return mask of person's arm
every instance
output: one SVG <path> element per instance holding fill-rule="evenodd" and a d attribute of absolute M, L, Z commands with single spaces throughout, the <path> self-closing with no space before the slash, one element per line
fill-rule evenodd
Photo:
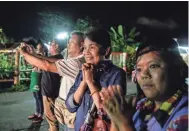
<path fill-rule="evenodd" d="M 35 56 L 36 52 L 35 54 L 34 48 L 30 46 L 25 43 L 21 43 L 21 45 L 19 49 L 20 54 L 23 55 L 26 61 L 33 66 L 39 67 L 38 68 L 43 70 L 57 73 L 57 69 L 55 63 L 47 61 L 48 60 L 44 60 Z"/>
<path fill-rule="evenodd" d="M 91 81 L 87 82 L 87 84 L 91 93 L 91 95 L 95 104 L 97 108 L 98 109 L 102 107 L 100 106 L 101 104 L 101 99 L 99 94 L 100 90 L 97 88 L 100 88 L 96 86 L 95 82 Z"/>
<path fill-rule="evenodd" d="M 74 97 L 74 101 L 78 104 L 81 104 L 82 99 L 85 93 L 87 86 L 86 82 L 82 81 L 81 82 L 78 88 L 75 92 L 73 96 Z"/>
<path fill-rule="evenodd" d="M 81 89 L 78 88 L 81 88 L 81 82 L 82 84 L 81 79 L 81 72 L 80 72 L 77 77 L 73 86 L 71 87 L 66 99 L 66 105 L 69 111 L 73 113 L 74 112 L 76 112 L 80 105 L 80 97 L 83 97 L 82 93 L 79 93 L 77 97 L 77 91 Z M 76 93 L 76 98 L 74 98 L 74 96 Z M 79 87 L 76 86 L 79 85 Z"/>
<path fill-rule="evenodd" d="M 99 89 L 95 83 L 94 78 L 93 78 L 95 74 L 94 73 L 94 69 L 93 65 L 86 63 L 85 62 L 82 66 L 82 70 L 84 78 L 85 81 L 88 86 L 89 89 L 91 94 L 90 94 L 92 97 L 95 104 L 98 110 L 100 108 L 101 100 L 99 93 L 100 90 Z"/>
<path fill-rule="evenodd" d="M 54 62 L 51 62 L 47 60 L 42 60 L 44 59 L 39 58 L 28 53 L 24 53 L 21 55 L 23 55 L 26 61 L 30 64 L 39 68 L 40 69 L 51 72 L 58 73 L 56 66 Z"/>
<path fill-rule="evenodd" d="M 36 54 L 35 56 L 41 59 L 46 60 L 50 62 L 55 62 L 61 59 L 49 57 L 41 55 Z"/>

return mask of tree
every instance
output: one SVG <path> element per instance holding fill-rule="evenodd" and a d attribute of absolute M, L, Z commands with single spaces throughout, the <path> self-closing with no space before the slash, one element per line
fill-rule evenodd
<path fill-rule="evenodd" d="M 1 29 L 0 27 L 0 43 L 4 45 L 6 45 L 4 44 L 8 42 L 8 38 L 7 37 L 3 31 L 2 27 Z"/>
<path fill-rule="evenodd" d="M 66 16 L 59 12 L 41 12 L 37 14 L 40 16 L 41 28 L 40 26 L 39 30 L 41 33 L 41 37 L 42 41 L 49 41 L 53 39 L 59 32 L 66 32 L 72 29 L 73 27 L 73 21 L 67 16 Z"/>
<path fill-rule="evenodd" d="M 88 16 L 83 19 L 81 18 L 77 19 L 74 29 L 79 31 L 84 32 L 89 29 L 93 27 L 97 27 L 101 26 L 100 22 L 97 20 L 93 20 L 89 17 Z"/>
<path fill-rule="evenodd" d="M 0 44 L 2 44 L 5 48 L 9 45 L 7 44 L 11 44 L 14 43 L 14 38 L 12 38 L 6 37 L 8 36 L 4 33 L 2 28 L 0 26 Z"/>

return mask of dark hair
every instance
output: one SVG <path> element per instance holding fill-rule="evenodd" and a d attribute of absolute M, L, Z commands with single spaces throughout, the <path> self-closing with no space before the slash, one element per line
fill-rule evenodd
<path fill-rule="evenodd" d="M 75 30 L 71 32 L 71 35 L 78 35 L 80 39 L 80 42 L 83 42 L 84 40 L 84 34 L 82 32 Z"/>
<path fill-rule="evenodd" d="M 108 47 L 111 47 L 110 35 L 109 34 L 107 31 L 101 28 L 92 28 L 88 30 L 85 34 L 85 38 L 87 38 L 94 42 L 95 42 L 100 45 L 101 45 L 102 49 L 101 47 L 101 54 L 104 55 L 105 55 L 106 52 L 105 52 Z M 108 54 L 104 57 L 108 58 L 111 53 L 111 52 L 110 50 L 109 54 Z"/>
<path fill-rule="evenodd" d="M 172 78 L 172 82 L 177 82 L 179 86 L 184 85 L 182 84 L 185 83 L 185 80 L 188 76 L 188 67 L 187 65 L 182 58 L 180 54 L 178 49 L 178 45 L 176 41 L 170 36 L 164 33 L 167 33 L 165 32 L 160 32 L 155 30 L 153 31 L 144 33 L 141 37 L 140 43 L 141 43 L 138 48 L 136 54 L 136 58 L 137 58 L 142 55 L 152 51 L 156 51 L 159 52 L 161 58 L 167 63 L 169 67 L 168 68 L 170 75 Z M 177 87 L 179 88 L 181 87 Z"/>

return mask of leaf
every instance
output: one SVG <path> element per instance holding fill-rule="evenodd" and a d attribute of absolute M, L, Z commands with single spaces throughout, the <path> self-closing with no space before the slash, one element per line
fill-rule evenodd
<path fill-rule="evenodd" d="M 130 32 L 128 36 L 131 37 L 133 37 L 136 30 L 136 27 L 133 27 Z"/>
<path fill-rule="evenodd" d="M 117 35 L 118 36 L 114 28 L 113 27 L 109 28 L 111 29 L 114 35 L 114 39 L 117 39 Z"/>
<path fill-rule="evenodd" d="M 118 34 L 122 37 L 124 38 L 123 30 L 123 26 L 121 25 L 119 25 L 118 28 Z"/>

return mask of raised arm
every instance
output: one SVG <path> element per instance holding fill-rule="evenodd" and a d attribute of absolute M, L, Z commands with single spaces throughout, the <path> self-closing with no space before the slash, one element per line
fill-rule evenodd
<path fill-rule="evenodd" d="M 54 73 L 58 73 L 56 66 L 54 62 L 51 62 L 47 60 L 41 59 L 43 58 L 38 58 L 38 57 L 31 55 L 33 54 L 25 53 L 21 53 L 24 57 L 27 62 L 32 65 L 39 68 L 40 69 L 47 71 L 54 72 Z"/>
<path fill-rule="evenodd" d="M 43 70 L 52 72 L 57 73 L 58 73 L 57 70 L 56 66 L 54 62 L 51 62 L 47 60 L 45 60 L 41 58 L 36 57 L 36 56 L 29 53 L 28 52 L 27 50 L 26 52 L 26 48 L 29 46 L 25 45 L 22 45 L 19 50 L 20 52 L 24 57 L 27 62 L 33 66 L 38 67 L 38 68 Z"/>

